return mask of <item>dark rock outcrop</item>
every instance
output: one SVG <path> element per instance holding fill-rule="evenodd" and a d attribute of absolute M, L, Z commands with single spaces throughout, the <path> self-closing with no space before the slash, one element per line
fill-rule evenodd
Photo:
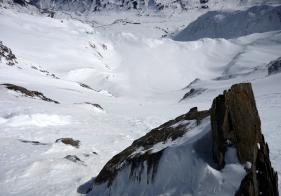
<path fill-rule="evenodd" d="M 74 147 L 79 148 L 80 144 L 80 141 L 79 140 L 75 140 L 71 138 L 59 138 L 61 139 L 58 139 L 54 142 L 58 143 L 59 142 L 66 144 L 66 145 L 70 145 Z"/>
<path fill-rule="evenodd" d="M 50 76 L 56 79 L 59 79 L 59 77 L 57 77 L 54 73 L 50 73 L 50 72 L 41 68 L 42 67 L 31 66 L 31 68 L 40 72 L 46 75 L 46 76 Z"/>
<path fill-rule="evenodd" d="M 88 85 L 84 83 L 78 83 L 81 87 L 86 88 L 92 90 L 94 90 L 93 88 Z M 96 91 L 97 90 L 95 90 L 95 91 Z"/>
<path fill-rule="evenodd" d="M 189 98 L 192 98 L 203 93 L 206 89 L 200 88 L 198 88 L 194 89 L 196 88 L 191 88 L 190 91 L 185 94 L 180 101 L 182 101 Z"/>
<path fill-rule="evenodd" d="M 265 143 L 264 138 L 261 132 L 261 124 L 256 106 L 251 84 L 247 83 L 232 85 L 230 90 L 226 91 L 221 95 L 214 99 L 211 109 L 199 112 L 196 107 L 192 109 L 187 113 L 167 122 L 160 126 L 152 130 L 144 136 L 136 140 L 127 148 L 120 153 L 116 155 L 106 164 L 97 177 L 83 185 L 77 190 L 81 193 L 85 193 L 91 195 L 123 195 L 129 191 L 129 194 L 142 195 L 156 195 L 163 194 L 172 190 L 172 195 L 180 195 L 186 193 L 193 195 L 194 192 L 201 191 L 200 195 L 226 195 L 247 196 L 257 196 L 259 195 L 278 196 L 278 183 L 277 174 L 273 169 L 270 162 L 268 145 Z M 216 179 L 217 174 L 225 175 L 223 169 L 226 165 L 232 167 L 239 167 L 239 171 L 235 170 L 233 174 L 239 174 L 239 180 L 235 176 L 233 181 L 221 183 L 220 179 Z M 201 175 L 207 178 L 201 181 L 208 184 L 211 180 L 215 187 L 201 187 L 197 190 L 196 187 L 201 179 Z M 233 156 L 236 161 L 229 163 L 229 156 Z M 203 172 L 209 171 L 207 177 Z M 172 162 L 178 160 L 180 164 Z M 190 137 L 189 133 L 194 136 L 197 137 Z M 198 167 L 201 163 L 204 167 Z M 198 183 L 196 177 L 200 178 Z M 211 122 L 208 120 L 211 115 Z M 216 190 L 213 189 L 221 189 L 224 191 Z M 165 176 L 170 174 L 175 176 Z M 140 191 L 135 193 L 136 190 Z"/>
<path fill-rule="evenodd" d="M 236 194 L 238 196 L 246 195 L 253 196 L 261 195 L 274 196 L 278 195 L 277 173 L 273 169 L 270 162 L 268 145 L 265 143 L 264 138 L 261 132 L 261 124 L 256 105 L 252 88 L 250 83 L 244 83 L 242 84 L 233 85 L 230 90 L 226 91 L 221 95 L 214 99 L 211 110 L 211 120 L 213 144 L 213 158 L 217 165 L 218 169 L 222 169 L 225 164 L 225 154 L 229 146 L 235 147 L 237 152 L 237 156 L 241 164 L 245 165 L 247 173 L 246 177 L 242 181 L 239 189 Z"/>
<path fill-rule="evenodd" d="M 165 149 L 162 150 L 155 153 L 152 153 L 149 149 L 154 145 L 161 142 L 165 143 L 168 139 L 175 140 L 178 138 L 183 136 L 189 129 L 186 128 L 187 124 L 179 124 L 176 126 L 172 126 L 180 122 L 185 120 L 189 121 L 196 120 L 199 125 L 200 121 L 209 115 L 209 111 L 198 111 L 197 108 L 192 108 L 189 112 L 173 120 L 169 121 L 162 125 L 152 130 L 144 136 L 134 141 L 131 146 L 127 148 L 123 151 L 112 158 L 104 167 L 95 180 L 94 183 L 97 184 L 107 183 L 109 187 L 120 169 L 126 165 L 131 165 L 130 179 L 131 177 L 135 180 L 140 180 L 140 173 L 136 172 L 144 172 L 135 169 L 139 167 L 143 168 L 142 164 L 146 161 L 148 166 L 146 171 L 151 174 L 151 180 L 152 182 L 157 171 L 157 167 L 161 157 L 162 153 Z M 145 153 L 132 155 L 138 148 L 142 148 Z"/>
<path fill-rule="evenodd" d="M 11 90 L 15 90 L 14 91 L 22 93 L 23 95 L 29 97 L 38 98 L 44 101 L 51 102 L 56 103 L 54 104 L 59 104 L 59 102 L 52 99 L 46 97 L 43 93 L 36 91 L 32 91 L 27 89 L 23 87 L 12 84 L 7 83 L 5 84 L 1 84 L 4 85 L 7 89 Z"/>
<path fill-rule="evenodd" d="M 4 45 L 3 44 L 0 40 L 0 62 L 4 61 L 7 65 L 12 66 L 16 64 L 17 64 L 17 60 L 16 57 L 11 50 L 11 49 Z"/>
<path fill-rule="evenodd" d="M 28 2 L 27 2 L 24 0 L 13 0 L 13 2 L 22 6 L 26 6 Z"/>
<path fill-rule="evenodd" d="M 66 159 L 70 161 L 75 163 L 79 163 L 85 166 L 84 161 L 83 161 L 78 157 L 75 155 L 68 155 L 64 157 Z"/>
<path fill-rule="evenodd" d="M 89 102 L 85 102 L 85 104 L 92 105 L 92 106 L 97 108 L 101 110 L 104 110 L 102 106 L 98 104 Z"/>
<path fill-rule="evenodd" d="M 270 62 L 268 66 L 268 75 L 277 74 L 275 73 L 280 73 L 281 71 L 281 57 L 275 60 Z"/>
<path fill-rule="evenodd" d="M 21 142 L 30 144 L 35 145 L 47 145 L 47 143 L 42 143 L 38 141 L 27 140 L 23 140 L 21 139 L 18 141 L 22 141 Z"/>

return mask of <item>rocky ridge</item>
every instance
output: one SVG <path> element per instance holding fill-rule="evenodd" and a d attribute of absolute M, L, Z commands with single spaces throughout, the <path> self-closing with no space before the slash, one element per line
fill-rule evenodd
<path fill-rule="evenodd" d="M 233 146 L 237 151 L 237 156 L 241 164 L 245 166 L 247 174 L 242 181 L 239 189 L 236 194 L 237 196 L 248 195 L 267 195 L 269 196 L 278 195 L 278 178 L 277 173 L 273 169 L 270 161 L 268 144 L 265 142 L 264 137 L 261 131 L 261 123 L 256 106 L 253 91 L 250 83 L 241 84 L 233 85 L 230 90 L 226 91 L 221 95 L 214 99 L 211 110 L 211 120 L 213 144 L 213 158 L 219 169 L 224 168 L 225 162 L 225 153 L 229 146 Z"/>
<path fill-rule="evenodd" d="M 202 121 L 210 122 L 211 126 L 204 136 L 193 144 L 194 150 L 201 149 L 199 154 L 202 154 L 201 159 L 211 156 L 212 160 L 206 161 L 210 167 L 219 172 L 223 172 L 226 166 L 226 153 L 230 148 L 235 150 L 238 161 L 236 164 L 241 165 L 244 170 L 245 174 L 241 176 L 241 181 L 237 185 L 235 191 L 227 194 L 231 195 L 235 193 L 236 196 L 249 195 L 253 196 L 262 195 L 270 195 L 274 196 L 279 195 L 278 190 L 278 177 L 271 165 L 268 146 L 261 132 L 261 124 L 255 102 L 253 91 L 250 83 L 234 84 L 230 90 L 226 91 L 214 99 L 211 109 L 204 111 L 198 111 L 196 107 L 191 109 L 189 112 L 154 129 L 141 138 L 134 141 L 130 146 L 120 153 L 116 155 L 106 164 L 97 177 L 92 180 L 80 193 L 86 193 L 89 195 L 123 195 L 137 188 L 129 183 L 138 183 L 142 186 L 156 186 L 165 179 L 156 176 L 162 176 L 158 171 L 161 167 L 174 164 L 166 159 L 164 154 L 178 142 L 180 146 L 184 146 L 181 140 L 199 127 Z M 123 187 L 123 182 L 119 179 L 125 179 L 125 183 L 128 182 L 125 189 L 120 191 L 115 192 L 114 187 L 118 186 Z M 147 190 L 139 193 L 148 195 L 160 193 Z M 210 132 L 212 142 L 203 142 L 204 138 L 208 138 Z M 177 168 L 177 170 L 185 170 L 188 165 L 182 164 L 182 168 Z M 180 184 L 181 180 L 177 178 L 176 184 Z M 188 138 L 187 143 L 195 139 Z M 173 189 L 183 189 L 178 186 Z M 159 144 L 164 145 L 159 149 Z M 208 152 L 208 148 L 213 149 Z M 207 193 L 202 193 L 198 195 L 203 195 Z M 211 195 L 217 194 L 213 192 Z M 190 185 L 186 184 L 187 188 Z M 165 190 L 160 191 L 165 192 Z"/>

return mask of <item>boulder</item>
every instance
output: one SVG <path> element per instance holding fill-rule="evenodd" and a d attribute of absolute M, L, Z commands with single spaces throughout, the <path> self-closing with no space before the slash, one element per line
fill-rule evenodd
<path fill-rule="evenodd" d="M 79 140 L 75 140 L 71 138 L 62 138 L 58 139 L 55 141 L 56 143 L 61 142 L 67 145 L 70 145 L 74 147 L 79 148 L 80 144 L 80 141 Z"/>

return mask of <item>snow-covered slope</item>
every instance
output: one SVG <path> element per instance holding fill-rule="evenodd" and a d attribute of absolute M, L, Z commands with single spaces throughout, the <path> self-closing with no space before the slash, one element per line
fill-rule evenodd
<path fill-rule="evenodd" d="M 231 40 L 221 39 L 203 39 L 190 42 L 177 42 L 164 37 L 171 33 L 180 30 L 206 11 L 202 10 L 194 10 L 181 14 L 167 15 L 160 13 L 137 15 L 131 12 L 113 13 L 94 13 L 89 24 L 60 15 L 60 19 L 41 16 L 35 10 L 32 15 L 0 7 L 0 41 L 12 51 L 18 61 L 11 67 L 2 56 L 0 64 L 0 100 L 1 104 L 0 119 L 0 195 L 77 195 L 77 188 L 97 174 L 111 157 L 129 145 L 134 140 L 153 128 L 187 111 L 195 105 L 202 109 L 208 109 L 213 98 L 233 84 L 243 81 L 252 81 L 262 122 L 263 130 L 270 147 L 273 166 L 280 172 L 280 159 L 279 130 L 281 123 L 278 117 L 281 111 L 280 102 L 280 74 L 268 75 L 266 66 L 271 61 L 280 57 L 281 45 L 281 31 L 276 31 L 250 35 Z M 45 97 L 59 102 L 60 104 L 43 101 L 39 96 L 30 96 L 7 88 L 6 83 L 23 87 L 28 90 L 42 93 Z M 80 140 L 80 148 L 54 141 L 60 138 L 69 138 Z M 205 90 L 201 94 L 178 102 L 190 88 Z M 181 90 L 196 78 L 201 78 L 187 89 Z M 103 109 L 94 105 L 99 104 Z"/>
<path fill-rule="evenodd" d="M 226 39 L 235 38 L 255 33 L 263 33 L 263 32 L 279 30 L 281 29 L 281 6 L 274 7 L 268 6 L 262 5 L 264 6 L 258 6 L 252 7 L 247 10 L 243 11 L 229 12 L 213 11 L 206 14 L 202 16 L 192 23 L 182 31 L 175 36 L 175 40 L 182 41 L 189 41 L 196 40 L 202 38 L 224 38 Z"/>

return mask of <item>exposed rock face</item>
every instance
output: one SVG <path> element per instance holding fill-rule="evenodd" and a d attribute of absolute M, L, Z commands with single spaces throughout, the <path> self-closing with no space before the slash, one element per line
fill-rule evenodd
<path fill-rule="evenodd" d="M 23 87 L 12 84 L 7 83 L 5 84 L 1 84 L 4 85 L 7 89 L 11 90 L 15 90 L 14 91 L 22 93 L 24 96 L 38 98 L 44 101 L 51 102 L 56 103 L 54 104 L 59 104 L 59 102 L 52 99 L 46 97 L 40 92 L 36 91 L 32 91 L 27 89 Z"/>
<path fill-rule="evenodd" d="M 233 85 L 230 90 L 226 91 L 221 95 L 214 99 L 211 110 L 211 120 L 213 144 L 213 158 L 220 170 L 225 166 L 225 153 L 229 145 L 230 146 L 234 146 L 237 151 L 237 156 L 241 164 L 247 165 L 247 174 L 241 183 L 240 189 L 237 191 L 236 195 L 249 195 L 253 196 L 260 195 L 278 195 L 277 174 L 272 168 L 269 157 L 269 150 L 261 132 L 261 124 L 250 82 L 242 84 Z"/>
<path fill-rule="evenodd" d="M 64 157 L 66 159 L 70 161 L 75 163 L 79 163 L 85 166 L 87 166 L 83 163 L 85 162 L 83 161 L 78 157 L 75 155 L 68 155 Z"/>
<path fill-rule="evenodd" d="M 0 62 L 3 62 L 10 66 L 12 66 L 16 64 L 17 63 L 16 56 L 12 53 L 11 49 L 4 45 L 3 44 L 0 40 Z"/>
<path fill-rule="evenodd" d="M 268 68 L 268 75 L 276 74 L 277 73 L 281 72 L 281 57 L 269 63 Z"/>
<path fill-rule="evenodd" d="M 209 115 L 209 111 L 197 111 L 197 108 L 192 108 L 188 113 L 183 115 L 160 126 L 152 130 L 144 136 L 139 139 L 134 141 L 131 146 L 127 148 L 123 151 L 112 158 L 104 167 L 95 180 L 94 183 L 97 184 L 107 183 L 108 188 L 109 187 L 117 174 L 119 170 L 126 166 L 130 165 L 131 167 L 130 177 L 136 180 L 140 180 L 140 176 L 137 172 L 146 172 L 151 173 L 151 182 L 152 182 L 157 171 L 157 167 L 164 149 L 156 153 L 152 153 L 149 149 L 154 145 L 161 142 L 164 142 L 170 139 L 173 141 L 182 136 L 188 131 L 187 124 L 189 120 L 195 120 L 196 124 L 200 124 L 200 121 Z M 146 161 L 148 166 L 147 171 L 140 171 L 136 169 L 140 167 L 143 168 L 142 164 Z M 144 153 L 138 153 L 132 154 L 135 152 L 141 148 Z M 172 126 L 182 121 L 187 121 L 186 124 L 180 124 Z M 149 179 L 146 183 L 150 183 Z"/>
<path fill-rule="evenodd" d="M 88 85 L 83 83 L 79 83 L 80 86 L 84 88 L 90 89 L 91 90 L 95 90 L 92 88 Z"/>
<path fill-rule="evenodd" d="M 96 178 L 78 188 L 78 192 L 90 195 L 162 195 L 169 193 L 171 195 L 185 195 L 214 196 L 221 195 L 254 196 L 262 195 L 279 196 L 277 174 L 272 168 L 269 157 L 269 150 L 261 132 L 261 124 L 250 83 L 233 85 L 228 91 L 214 99 L 211 109 L 199 112 L 196 108 L 192 108 L 189 112 L 154 129 L 141 138 L 136 140 L 126 149 L 112 158 L 104 167 Z M 234 157 L 231 161 L 230 156 Z"/>
<path fill-rule="evenodd" d="M 85 102 L 85 104 L 92 105 L 92 106 L 101 110 L 104 110 L 102 106 L 98 104 L 89 102 Z"/>
<path fill-rule="evenodd" d="M 206 89 L 200 88 L 198 88 L 194 89 L 196 88 L 191 88 L 189 92 L 186 93 L 180 101 L 182 101 L 189 98 L 192 98 L 203 93 Z"/>

